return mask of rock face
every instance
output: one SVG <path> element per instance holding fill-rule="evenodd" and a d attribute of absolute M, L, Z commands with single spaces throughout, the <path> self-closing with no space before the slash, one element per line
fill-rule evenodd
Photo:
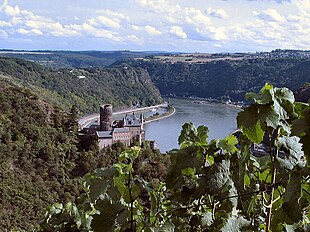
<path fill-rule="evenodd" d="M 299 89 L 299 90 L 295 92 L 295 97 L 296 101 L 301 102 L 307 103 L 310 98 L 310 84 L 308 83 L 306 84 Z"/>

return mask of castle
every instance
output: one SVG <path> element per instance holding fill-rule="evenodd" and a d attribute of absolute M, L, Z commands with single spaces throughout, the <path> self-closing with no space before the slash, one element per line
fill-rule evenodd
<path fill-rule="evenodd" d="M 131 142 L 136 141 L 140 144 L 145 141 L 145 132 L 143 129 L 144 120 L 142 112 L 138 119 L 134 113 L 131 115 L 126 115 L 122 120 L 114 121 L 112 119 L 112 105 L 108 104 L 100 106 L 100 126 L 96 130 L 96 134 L 99 144 L 99 148 L 101 149 L 105 147 L 110 146 L 118 141 L 119 141 L 128 146 L 129 146 Z"/>

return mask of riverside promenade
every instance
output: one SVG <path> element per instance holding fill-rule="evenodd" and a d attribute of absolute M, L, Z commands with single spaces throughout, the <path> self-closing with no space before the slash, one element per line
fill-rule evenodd
<path fill-rule="evenodd" d="M 113 115 L 120 115 L 134 112 L 138 112 L 148 110 L 150 110 L 161 107 L 167 107 L 168 105 L 168 103 L 162 103 L 164 104 L 160 104 L 152 106 L 147 107 L 135 108 L 126 109 L 114 112 L 113 111 Z M 88 115 L 80 118 L 78 122 L 79 126 L 80 130 L 81 129 L 94 122 L 99 120 L 100 115 L 99 113 L 95 113 L 95 114 Z M 164 115 L 163 117 L 159 117 L 155 119 L 148 121 L 146 121 L 147 123 L 152 121 L 159 120 L 159 119 L 167 117 L 173 114 L 174 112 L 173 113 L 168 115 Z"/>

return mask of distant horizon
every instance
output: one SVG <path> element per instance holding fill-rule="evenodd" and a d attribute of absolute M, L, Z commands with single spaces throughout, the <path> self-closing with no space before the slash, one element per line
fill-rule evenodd
<path fill-rule="evenodd" d="M 90 50 L 107 51 L 127 50 L 134 51 L 160 51 L 190 53 L 241 53 L 266 52 L 277 49 L 310 50 L 310 5 L 309 0 L 173 0 L 95 0 L 91 1 L 81 0 L 53 0 L 52 5 L 49 0 L 36 1 L 32 0 L 0 0 L 0 47 L 18 50 L 35 50 L 86 51 Z"/>
<path fill-rule="evenodd" d="M 86 50 L 72 50 L 68 49 L 66 50 L 46 49 L 18 49 L 4 48 L 0 48 L 0 54 L 6 51 L 9 53 L 10 52 L 118 52 L 149 53 L 168 53 L 174 54 L 172 53 L 187 54 L 223 54 L 228 53 L 232 54 L 241 53 L 246 54 L 270 52 L 278 50 L 283 51 L 297 51 L 310 52 L 310 50 L 296 49 L 285 49 L 277 48 L 272 50 L 264 51 L 257 51 L 249 52 L 251 51 L 244 52 L 240 51 L 228 52 L 222 51 L 224 52 L 201 52 L 197 51 L 193 52 L 175 51 L 171 51 L 151 50 L 131 50 L 127 49 L 111 50 L 98 50 L 94 49 Z"/>

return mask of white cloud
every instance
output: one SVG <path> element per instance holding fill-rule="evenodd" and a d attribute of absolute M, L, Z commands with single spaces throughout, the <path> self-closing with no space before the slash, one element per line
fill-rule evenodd
<path fill-rule="evenodd" d="M 211 19 L 207 16 L 200 10 L 195 8 L 186 8 L 185 7 L 184 12 L 186 16 L 186 22 L 193 25 L 198 26 L 208 26 L 212 24 Z"/>
<path fill-rule="evenodd" d="M 169 32 L 174 35 L 182 39 L 186 39 L 187 38 L 187 34 L 184 32 L 182 27 L 178 26 L 173 26 L 171 27 Z"/>
<path fill-rule="evenodd" d="M 143 44 L 143 40 L 139 38 L 135 35 L 131 34 L 132 35 L 127 35 L 126 39 L 134 43 L 142 45 L 140 44 Z"/>
<path fill-rule="evenodd" d="M 161 35 L 162 33 L 162 32 L 158 30 L 154 27 L 149 25 L 143 26 L 132 25 L 131 28 L 136 31 L 144 31 L 151 35 L 156 36 Z"/>
<path fill-rule="evenodd" d="M 181 11 L 181 7 L 179 4 L 175 3 L 175 4 L 170 0 L 136 0 L 136 2 L 144 7 L 146 7 L 150 10 L 155 12 L 169 14 L 174 14 Z"/>
<path fill-rule="evenodd" d="M 117 12 L 107 9 L 99 9 L 101 10 L 97 10 L 96 13 L 100 15 L 104 15 L 104 16 L 120 20 L 129 20 L 129 17 L 123 14 L 124 13 Z"/>
<path fill-rule="evenodd" d="M 208 15 L 219 18 L 225 19 L 229 17 L 229 15 L 222 9 L 213 9 L 209 7 L 207 11 L 206 12 Z"/>
<path fill-rule="evenodd" d="M 282 23 L 286 21 L 286 20 L 277 10 L 269 8 L 270 9 L 268 9 L 261 13 L 254 12 L 254 15 L 258 16 L 260 19 L 268 21 L 273 21 L 280 22 Z"/>
<path fill-rule="evenodd" d="M 159 31 L 155 28 L 151 26 L 148 25 L 144 27 L 145 31 L 150 34 L 153 35 L 160 35 L 163 33 Z"/>
<path fill-rule="evenodd" d="M 19 33 L 25 35 L 43 35 L 43 34 L 40 30 L 36 29 L 33 29 L 29 30 L 22 28 L 20 28 L 16 31 Z"/>
<path fill-rule="evenodd" d="M 13 25 L 9 22 L 0 20 L 0 27 L 10 27 Z"/>
<path fill-rule="evenodd" d="M 10 48 L 14 41 L 26 40 L 28 35 L 32 39 L 36 36 L 44 36 L 44 40 L 39 38 L 40 43 L 49 45 L 60 41 L 68 44 L 68 50 L 72 45 L 71 41 L 77 41 L 74 48 L 87 44 L 88 48 L 97 49 L 90 41 L 98 41 L 102 44 L 109 48 L 118 48 L 124 49 L 127 41 L 128 49 L 149 49 L 149 45 L 156 51 L 156 45 L 160 49 L 190 50 L 209 49 L 219 52 L 219 45 L 225 50 L 242 48 L 252 50 L 281 48 L 285 46 L 289 48 L 300 47 L 310 49 L 310 0 L 264 0 L 208 1 L 207 6 L 204 0 L 189 1 L 179 0 L 134 0 L 128 1 L 114 0 L 108 5 L 109 9 L 101 8 L 104 4 L 98 0 L 82 2 L 76 7 L 69 7 L 72 1 L 63 1 L 62 7 L 56 6 L 63 0 L 54 0 L 54 4 L 48 6 L 43 9 L 39 9 L 38 5 L 34 6 L 34 2 L 17 0 L 12 1 L 2 0 L 0 4 L 0 38 L 9 37 L 1 41 L 8 41 Z M 39 6 L 47 6 L 47 1 L 41 1 Z"/>
<path fill-rule="evenodd" d="M 89 20 L 90 24 L 94 25 L 95 26 L 99 26 L 103 25 L 113 29 L 119 29 L 121 26 L 118 21 L 116 21 L 104 16 L 98 16 L 97 18 L 93 18 Z"/>
<path fill-rule="evenodd" d="M 2 5 L 1 7 L 1 11 L 4 11 L 7 15 L 12 16 L 18 16 L 21 12 L 21 11 L 18 5 L 14 6 L 15 7 L 10 6 L 7 0 L 4 0 Z"/>

